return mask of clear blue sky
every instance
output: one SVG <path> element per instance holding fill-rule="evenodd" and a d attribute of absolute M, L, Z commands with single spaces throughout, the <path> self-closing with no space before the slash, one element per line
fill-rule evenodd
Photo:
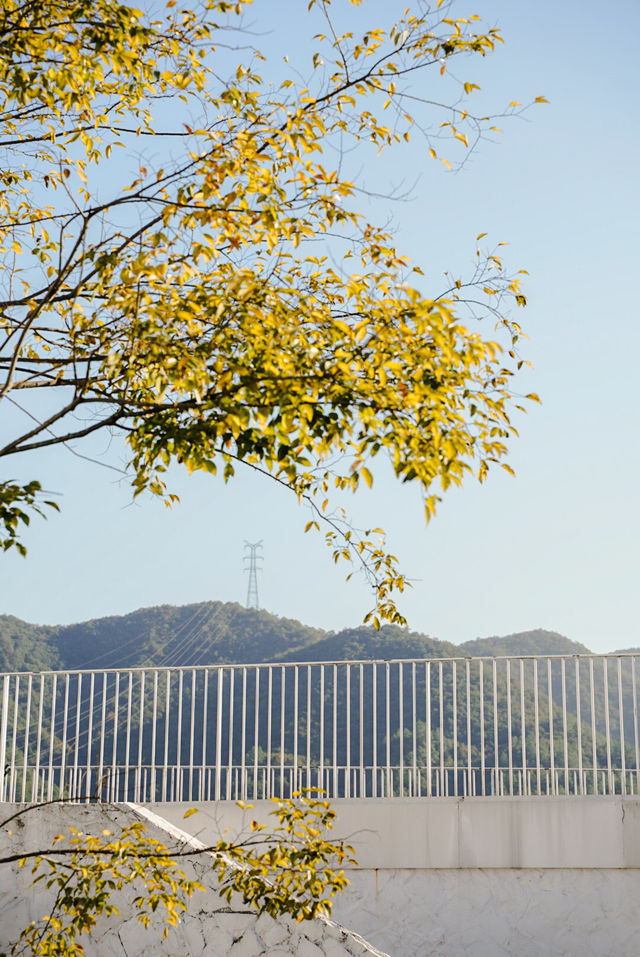
<path fill-rule="evenodd" d="M 418 489 L 397 487 L 390 476 L 379 470 L 374 491 L 359 494 L 351 510 L 356 523 L 381 524 L 415 587 L 401 604 L 412 628 L 452 641 L 541 627 L 555 629 L 600 651 L 640 644 L 637 609 L 640 536 L 637 370 L 640 342 L 636 281 L 639 253 L 640 122 L 638 117 L 640 6 L 635 0 L 539 2 L 459 0 L 458 13 L 476 12 L 502 30 L 506 43 L 490 61 L 466 69 L 495 105 L 545 94 L 551 102 L 508 124 L 496 143 L 485 143 L 463 172 L 452 176 L 412 150 L 395 172 L 413 183 L 418 165 L 422 174 L 410 202 L 394 207 L 399 246 L 436 273 L 448 267 L 460 272 L 473 257 L 476 234 L 487 231 L 490 240 L 507 240 L 509 263 L 529 268 L 528 308 L 521 316 L 530 340 L 524 350 L 535 366 L 522 382 L 522 391 L 537 390 L 544 402 L 523 419 L 510 457 L 518 477 L 497 474 L 482 487 L 471 483 L 447 495 L 435 520 L 425 528 Z M 322 541 L 301 534 L 308 517 L 285 492 L 246 475 L 229 487 L 207 477 L 173 473 L 182 504 L 170 512 L 153 499 L 133 504 L 127 479 L 58 450 L 27 462 L 9 462 L 9 476 L 40 477 L 46 487 L 61 493 L 62 515 L 31 525 L 28 560 L 11 553 L 2 556 L 0 611 L 47 624 L 76 621 L 161 603 L 181 604 L 208 599 L 243 601 L 247 589 L 242 567 L 242 541 L 263 539 L 265 560 L 260 583 L 261 605 L 276 613 L 332 630 L 357 624 L 371 603 L 364 582 L 344 583 L 345 569 L 334 569 Z M 284 35 L 296 49 L 298 41 L 289 22 L 290 3 L 255 0 L 255 22 L 268 6 L 272 34 L 258 43 L 273 49 Z M 393 4 L 365 3 L 373 21 Z M 109 461 L 118 464 L 120 452 L 116 446 Z M 105 451 L 106 438 L 91 451 Z M 377 176 L 387 176 L 382 160 Z"/>

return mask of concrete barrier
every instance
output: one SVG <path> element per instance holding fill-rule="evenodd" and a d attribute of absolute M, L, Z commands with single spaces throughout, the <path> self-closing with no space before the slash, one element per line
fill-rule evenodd
<path fill-rule="evenodd" d="M 394 957 L 568 957 L 636 957 L 640 951 L 640 798 L 600 797 L 350 800 L 331 802 L 338 815 L 334 833 L 352 842 L 360 867 L 349 871 L 350 885 L 335 903 L 333 916 Z M 223 832 L 229 835 L 242 833 L 252 815 L 262 822 L 268 821 L 269 802 L 260 802 L 248 812 L 230 804 L 208 804 L 186 822 L 190 831 L 206 841 Z M 162 805 L 159 812 L 176 821 L 184 814 L 185 806 Z"/>
<path fill-rule="evenodd" d="M 258 917 L 234 897 L 229 904 L 219 897 L 210 859 L 201 854 L 192 859 L 185 859 L 182 868 L 188 876 L 204 885 L 204 892 L 196 892 L 189 903 L 188 910 L 177 927 L 169 927 L 165 940 L 162 935 L 167 927 L 159 908 L 146 931 L 138 920 L 133 902 L 140 889 L 132 885 L 112 898 L 120 916 L 107 919 L 100 918 L 91 936 L 83 935 L 79 940 L 87 957 L 255 957 L 388 957 L 358 936 L 333 921 L 320 918 L 299 923 L 286 918 L 275 920 L 266 915 Z M 0 857 L 51 848 L 55 836 L 73 827 L 84 833 L 98 835 L 106 828 L 115 833 L 137 816 L 134 809 L 127 806 L 67 804 L 28 809 L 26 814 L 0 829 Z M 49 912 L 54 895 L 42 882 L 32 887 L 31 868 L 0 863 L 0 953 L 9 952 L 25 926 Z M 171 847 L 188 845 L 189 837 L 154 815 L 152 820 L 145 814 L 145 825 L 149 834 Z M 2 820 L 11 816 L 19 806 L 3 804 Z"/>
<path fill-rule="evenodd" d="M 332 803 L 338 815 L 333 834 L 351 841 L 361 866 L 349 870 L 350 886 L 336 901 L 333 916 L 342 925 L 318 921 L 297 925 L 227 911 L 211 886 L 204 905 L 196 898 L 190 917 L 161 945 L 157 927 L 146 937 L 124 900 L 122 921 L 113 936 L 101 925 L 89 957 L 138 957 L 161 954 L 170 957 L 287 957 L 340 957 L 377 954 L 376 948 L 396 957 L 636 957 L 640 950 L 640 798 L 607 797 L 339 800 Z M 184 820 L 185 811 L 193 805 L 155 805 L 143 810 L 160 816 L 162 829 L 149 821 L 151 833 L 170 834 L 175 827 L 208 845 L 221 836 L 240 837 L 254 818 L 267 824 L 272 805 L 266 801 L 244 810 L 229 802 L 200 804 L 199 813 Z M 20 836 L 23 847 L 34 846 L 71 825 L 93 832 L 131 819 L 131 808 L 79 805 L 29 812 Z M 22 872 L 19 886 L 6 868 L 0 870 L 0 939 L 3 945 L 43 909 L 44 900 L 28 891 L 28 875 Z"/>

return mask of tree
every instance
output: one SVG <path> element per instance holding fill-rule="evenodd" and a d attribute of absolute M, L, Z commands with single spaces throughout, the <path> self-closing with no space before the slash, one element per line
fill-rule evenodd
<path fill-rule="evenodd" d="M 279 800 L 273 812 L 278 822 L 271 830 L 253 820 L 249 837 L 242 841 L 221 840 L 198 851 L 185 847 L 170 849 L 157 839 L 147 835 L 145 826 L 138 820 L 123 828 L 117 836 L 105 828 L 100 836 L 83 834 L 71 829 L 70 839 L 60 834 L 49 849 L 35 849 L 1 857 L 0 863 L 31 867 L 35 883 L 44 882 L 54 895 L 48 915 L 26 927 L 10 953 L 70 957 L 83 953 L 82 937 L 91 933 L 99 917 L 118 917 L 115 895 L 131 884 L 135 890 L 134 907 L 140 922 L 148 928 L 152 913 L 159 909 L 168 924 L 178 925 L 193 894 L 204 889 L 201 883 L 186 876 L 180 865 L 186 859 L 208 859 L 217 876 L 219 894 L 231 905 L 237 898 L 258 914 L 267 913 L 272 917 L 289 916 L 300 921 L 331 913 L 332 898 L 348 884 L 340 865 L 353 861 L 351 847 L 327 836 L 336 815 L 325 801 L 305 793 L 294 800 Z M 6 828 L 16 819 L 43 806 L 39 805 L 21 809 L 1 824 Z"/>
<path fill-rule="evenodd" d="M 399 480 L 419 482 L 429 518 L 443 490 L 473 471 L 481 480 L 506 454 L 514 405 L 510 381 L 518 364 L 519 326 L 501 310 L 505 295 L 524 305 L 519 276 L 506 275 L 499 255 L 478 253 L 475 274 L 429 296 L 421 291 L 421 271 L 396 250 L 391 236 L 359 211 L 359 185 L 347 179 L 338 157 L 353 143 L 396 149 L 416 131 L 426 136 L 429 155 L 451 165 L 440 153 L 442 137 L 471 150 L 495 119 L 474 113 L 469 101 L 478 85 L 460 81 L 452 103 L 410 91 L 408 82 L 426 70 L 442 83 L 452 62 L 489 54 L 500 40 L 497 30 L 478 28 L 475 17 L 453 17 L 452 2 L 420 3 L 387 28 L 339 32 L 329 0 L 310 0 L 308 25 L 317 33 L 307 81 L 290 74 L 269 84 L 262 55 L 233 50 L 234 31 L 242 28 L 246 0 L 203 0 L 202 5 L 141 12 L 115 0 L 2 0 L 0 27 L 0 235 L 5 261 L 0 282 L 0 401 L 10 405 L 13 433 L 2 442 L 0 457 L 26 455 L 55 444 L 74 445 L 102 429 L 121 433 L 128 444 L 135 495 L 145 490 L 175 500 L 162 475 L 173 461 L 231 478 L 240 464 L 281 482 L 316 511 L 308 529 L 325 520 L 334 557 L 356 558 L 371 577 L 379 615 L 400 621 L 391 593 L 406 582 L 374 532 L 357 534 L 329 509 L 330 492 L 372 483 L 370 460 L 385 452 Z M 25 550 L 18 533 L 32 510 L 49 506 L 36 479 L 26 485 L 5 478 L 0 486 L 1 545 Z M 464 310 L 498 320 L 496 341 L 463 324 Z M 233 59 L 230 79 L 220 78 Z"/>

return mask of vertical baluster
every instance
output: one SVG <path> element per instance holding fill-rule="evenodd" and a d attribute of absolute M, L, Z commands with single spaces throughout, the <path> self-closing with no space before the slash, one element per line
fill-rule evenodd
<path fill-rule="evenodd" d="M 65 676 L 64 687 L 63 712 L 61 738 L 61 753 L 59 793 L 61 798 L 64 798 L 65 788 L 66 755 L 67 743 L 67 728 L 69 712 L 69 696 L 70 676 L 68 672 Z M 15 721 L 14 723 L 14 751 L 15 749 Z"/>
<path fill-rule="evenodd" d="M 16 763 L 17 753 L 17 738 L 19 714 L 20 688 L 20 675 L 16 675 L 14 682 L 14 709 L 12 724 L 12 743 L 10 765 L 10 774 L 8 784 L 8 791 L 7 800 L 15 803 L 18 783 L 18 775 Z M 0 769 L 2 767 L 0 762 Z"/>
<path fill-rule="evenodd" d="M 21 786 L 21 802 L 25 803 L 26 799 L 28 768 L 28 755 L 30 744 L 30 724 L 32 691 L 32 680 L 33 676 L 29 674 L 27 682 L 27 693 L 25 721 L 23 751 L 23 772 Z"/>
<path fill-rule="evenodd" d="M 5 772 L 6 764 L 7 743 L 9 720 L 10 675 L 6 674 L 2 680 L 2 694 L 0 702 L 0 803 L 9 800 L 6 790 L 7 776 Z"/>
<path fill-rule="evenodd" d="M 151 733 L 150 770 L 149 778 L 150 786 L 150 801 L 157 801 L 157 741 L 158 719 L 158 693 L 159 675 L 158 671 L 154 668 L 153 675 L 152 705 L 151 720 Z"/>
<path fill-rule="evenodd" d="M 91 761 L 93 741 L 93 725 L 94 703 L 95 681 L 95 673 L 91 672 L 90 680 L 89 699 L 88 717 L 87 738 L 87 756 L 86 779 L 86 788 L 85 799 L 88 801 L 92 793 L 92 772 Z"/>
<path fill-rule="evenodd" d="M 537 790 L 537 794 L 541 795 L 542 791 L 541 774 L 540 739 L 540 728 L 539 695 L 538 664 L 538 659 L 534 659 L 533 665 L 534 669 L 534 720 L 535 740 L 536 762 Z"/>
<path fill-rule="evenodd" d="M 622 661 L 618 655 L 617 662 L 618 702 L 619 710 L 619 726 L 620 748 L 621 759 L 620 763 L 621 785 L 621 794 L 626 795 L 626 764 L 625 745 L 624 722 L 622 676 L 621 667 Z"/>
<path fill-rule="evenodd" d="M 547 658 L 547 677 L 549 728 L 550 764 L 551 784 L 552 794 L 556 794 L 555 759 L 554 722 L 553 717 L 553 696 L 552 673 L 552 665 L 551 658 Z"/>
<path fill-rule="evenodd" d="M 498 710 L 497 666 L 495 657 L 492 662 L 493 692 L 493 719 L 494 741 L 494 770 L 495 774 L 494 789 L 494 794 L 499 795 L 500 791 L 499 782 L 500 782 L 499 747 Z"/>
<path fill-rule="evenodd" d="M 360 662 L 359 669 L 359 771 L 360 779 L 358 796 L 362 798 L 366 798 L 367 794 L 364 755 L 364 665 Z"/>
<path fill-rule="evenodd" d="M 210 671 L 208 667 L 203 670 L 203 711 L 201 747 L 202 751 L 201 758 L 201 769 L 199 785 L 200 800 L 207 800 L 206 792 L 207 760 L 207 743 L 208 721 L 208 693 L 209 677 Z"/>
<path fill-rule="evenodd" d="M 333 707 L 332 742 L 333 762 L 333 792 L 331 797 L 335 799 L 339 796 L 338 789 L 338 755 L 337 751 L 338 747 L 338 676 L 337 665 L 333 664 Z"/>
<path fill-rule="evenodd" d="M 192 668 L 191 683 L 190 733 L 189 738 L 189 763 L 188 786 L 188 800 L 191 801 L 195 800 L 193 788 L 194 784 L 195 741 L 195 733 L 196 713 L 195 709 L 196 703 L 197 679 L 196 667 Z"/>
<path fill-rule="evenodd" d="M 255 702 L 254 725 L 254 766 L 253 789 L 253 799 L 257 800 L 259 795 L 258 782 L 258 758 L 259 736 L 259 707 L 260 685 L 260 668 L 256 665 L 255 672 Z"/>
<path fill-rule="evenodd" d="M 241 765 L 240 769 L 241 785 L 240 800 L 245 801 L 248 799 L 247 786 L 246 751 L 246 728 L 247 706 L 247 666 L 242 668 L 242 694 L 241 723 Z"/>
<path fill-rule="evenodd" d="M 138 727 L 138 744 L 137 767 L 137 803 L 144 801 L 143 786 L 143 776 L 142 769 L 143 747 L 144 721 L 144 700 L 146 672 L 144 670 L 140 672 L 140 691 L 139 704 Z"/>
<path fill-rule="evenodd" d="M 125 774 L 125 778 L 123 798 L 125 802 L 131 799 L 129 795 L 130 767 L 130 752 L 132 729 L 133 682 L 133 671 L 130 670 L 128 674 L 127 699 L 127 712 L 125 738 L 125 756 L 124 760 Z"/>
<path fill-rule="evenodd" d="M 235 686 L 235 668 L 230 668 L 229 693 L 228 745 L 228 762 L 226 788 L 226 799 L 231 801 L 232 795 L 233 748 L 234 738 L 234 708 Z"/>
<path fill-rule="evenodd" d="M 307 771 L 305 784 L 308 789 L 312 786 L 311 771 L 311 741 L 312 709 L 311 682 L 312 669 L 310 665 L 307 665 L 307 669 L 306 720 L 306 757 Z"/>
<path fill-rule="evenodd" d="M 385 669 L 385 711 L 386 733 L 386 797 L 393 797 L 393 782 L 391 766 L 391 744 L 390 721 L 390 663 L 387 661 Z"/>
<path fill-rule="evenodd" d="M 566 668 L 565 659 L 561 658 L 561 680 L 563 724 L 563 745 L 564 767 L 564 782 L 565 794 L 569 794 L 569 778 L 568 755 L 568 741 L 567 718 L 567 704 L 566 681 Z"/>
<path fill-rule="evenodd" d="M 506 664 L 506 684 L 507 706 L 507 735 L 508 767 L 509 795 L 513 797 L 514 793 L 513 760 L 513 750 L 512 743 L 513 739 L 512 730 L 512 692 L 511 669 L 511 660 L 507 657 Z"/>
<path fill-rule="evenodd" d="M 106 705 L 108 681 L 108 673 L 102 672 L 101 701 L 101 721 L 99 741 L 99 764 L 97 784 L 97 796 L 101 801 L 103 796 L 104 760 L 104 753 L 106 730 Z"/>
<path fill-rule="evenodd" d="M 636 659 L 635 656 L 631 658 L 631 671 L 632 689 L 634 728 L 635 760 L 636 793 L 640 795 L 640 744 L 638 732 L 638 712 L 637 699 L 636 676 Z"/>
<path fill-rule="evenodd" d="M 466 737 L 467 759 L 467 776 L 466 787 L 467 793 L 470 797 L 473 793 L 472 782 L 473 775 L 472 766 L 472 744 L 471 721 L 471 700 L 470 677 L 470 662 L 467 658 L 465 662 L 465 685 L 466 707 Z"/>
<path fill-rule="evenodd" d="M 378 729 L 377 726 L 377 695 L 378 691 L 377 668 L 375 661 L 372 665 L 372 796 L 377 798 L 378 784 L 378 763 L 377 740 Z"/>
<path fill-rule="evenodd" d="M 611 753 L 611 741 L 610 718 L 608 669 L 608 659 L 606 656 L 602 658 L 603 666 L 604 696 L 605 718 L 606 748 L 607 760 L 607 780 L 610 795 L 616 792 L 613 784 L 613 779 Z"/>
<path fill-rule="evenodd" d="M 595 690 L 594 661 L 593 657 L 589 657 L 590 694 L 591 722 L 592 748 L 593 780 L 593 793 L 598 795 L 598 785 L 597 774 L 598 770 L 597 751 L 597 738 L 595 708 Z"/>
<path fill-rule="evenodd" d="M 404 796 L 404 700 L 404 694 L 403 677 L 404 667 L 402 662 L 398 662 L 398 691 L 399 713 L 399 797 Z"/>
<path fill-rule="evenodd" d="M 271 666 L 268 666 L 267 711 L 267 740 L 266 779 L 268 792 L 262 797 L 269 798 L 272 796 L 270 791 L 271 781 L 272 740 L 272 722 L 273 700 L 273 678 Z"/>
<path fill-rule="evenodd" d="M 113 728 L 112 760 L 110 785 L 111 801 L 114 802 L 118 799 L 115 792 L 116 784 L 117 750 L 118 722 L 119 698 L 119 686 L 120 674 L 116 671 L 115 678 L 114 705 L 113 706 L 113 720 L 112 724 Z"/>
<path fill-rule="evenodd" d="M 324 789 L 324 746 L 325 724 L 324 718 L 325 716 L 325 704 L 324 699 L 325 695 L 324 688 L 325 684 L 324 665 L 320 665 L 320 745 L 319 768 L 319 788 Z"/>
<path fill-rule="evenodd" d="M 452 663 L 452 708 L 453 730 L 453 773 L 454 795 L 458 796 L 458 725 L 457 702 L 457 664 L 455 660 Z"/>
<path fill-rule="evenodd" d="M 49 730 L 49 751 L 48 768 L 47 791 L 47 800 L 51 801 L 53 793 L 53 763 L 55 736 L 56 702 L 57 696 L 57 674 L 54 673 L 52 679 L 51 706 L 51 710 Z"/>
<path fill-rule="evenodd" d="M 74 745 L 73 772 L 73 783 L 71 796 L 76 799 L 80 796 L 79 789 L 79 779 L 80 775 L 79 768 L 80 728 L 80 721 L 82 701 L 82 682 L 83 676 L 81 672 L 77 672 L 77 679 L 76 697 L 75 714 Z"/>
<path fill-rule="evenodd" d="M 527 767 L 526 734 L 525 699 L 525 672 L 524 661 L 520 658 L 520 696 L 521 718 L 521 736 L 522 792 L 525 796 L 528 790 Z"/>
<path fill-rule="evenodd" d="M 346 685 L 346 713 L 345 717 L 346 739 L 345 783 L 344 786 L 344 794 L 345 798 L 350 798 L 351 752 L 351 691 L 350 672 L 351 666 L 348 662 L 345 667 L 346 673 L 345 677 Z"/>
<path fill-rule="evenodd" d="M 44 706 L 45 684 L 45 675 L 41 675 L 39 704 L 38 709 L 37 739 L 36 748 L 36 758 L 33 783 L 34 789 L 32 796 L 32 802 L 34 803 L 44 799 L 44 795 L 40 796 L 40 784 L 41 770 L 40 765 L 42 742 L 43 714 Z"/>
<path fill-rule="evenodd" d="M 279 794 L 281 798 L 285 798 L 285 792 L 284 783 L 285 775 L 284 771 L 285 765 L 285 708 L 286 678 L 285 665 L 281 666 L 281 676 L 280 680 L 281 690 L 280 727 L 280 771 Z"/>
<path fill-rule="evenodd" d="M 485 734 L 485 713 L 484 690 L 484 662 L 481 658 L 478 663 L 479 669 L 479 700 L 480 722 L 480 752 L 481 774 L 481 792 L 482 796 L 486 796 L 486 757 Z"/>
<path fill-rule="evenodd" d="M 584 793 L 583 780 L 583 757 L 581 703 L 580 672 L 580 658 L 575 655 L 575 673 L 576 705 L 577 737 L 578 761 L 578 769 L 579 791 L 581 795 Z"/>
<path fill-rule="evenodd" d="M 445 778 L 444 761 L 444 718 L 443 695 L 443 664 L 441 660 L 438 662 L 439 692 L 439 741 L 440 773 L 440 779 L 439 794 L 443 795 L 445 790 L 444 783 Z"/>
<path fill-rule="evenodd" d="M 416 664 L 414 660 L 412 663 L 412 751 L 413 755 L 412 782 L 412 792 L 413 796 L 417 796 L 419 792 L 418 781 L 419 783 L 417 755 L 417 698 L 416 675 Z"/>
<path fill-rule="evenodd" d="M 170 785 L 169 754 L 170 726 L 171 679 L 171 672 L 167 668 L 166 673 L 165 702 L 164 741 L 163 772 L 162 775 L 162 802 L 168 801 L 168 790 Z"/>
<path fill-rule="evenodd" d="M 293 738 L 292 744 L 293 750 L 293 766 L 289 775 L 289 797 L 293 797 L 293 792 L 297 790 L 298 770 L 298 695 L 299 691 L 298 684 L 298 665 L 293 665 L 293 723 L 291 731 Z M 283 677 L 283 686 L 284 684 L 284 675 Z"/>
<path fill-rule="evenodd" d="M 182 723 L 183 701 L 183 694 L 184 672 L 182 668 L 178 668 L 178 690 L 177 713 L 176 746 L 176 779 L 178 791 L 174 799 L 178 801 L 184 800 L 181 792 L 182 770 Z"/>
<path fill-rule="evenodd" d="M 215 792 L 215 800 L 220 802 L 221 796 L 221 779 L 222 757 L 222 726 L 223 704 L 223 687 L 224 669 L 220 666 L 217 670 L 217 690 L 216 713 L 216 749 Z"/>

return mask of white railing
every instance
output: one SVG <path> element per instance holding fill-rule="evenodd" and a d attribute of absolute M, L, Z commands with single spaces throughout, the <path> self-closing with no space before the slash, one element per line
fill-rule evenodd
<path fill-rule="evenodd" d="M 640 793 L 640 760 L 636 655 L 604 656 L 473 658 L 258 665 L 7 674 L 0 676 L 0 801 L 35 802 L 60 798 L 139 802 L 254 799 L 289 795 L 302 788 L 322 789 L 329 797 L 413 797 Z"/>

